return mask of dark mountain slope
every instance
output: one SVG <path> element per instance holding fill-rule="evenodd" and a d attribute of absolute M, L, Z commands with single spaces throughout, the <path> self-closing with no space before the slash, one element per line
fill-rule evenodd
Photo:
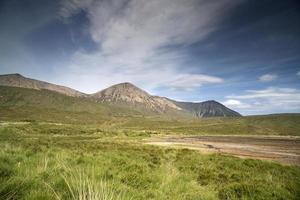
<path fill-rule="evenodd" d="M 187 111 L 192 113 L 195 116 L 200 118 L 205 117 L 237 117 L 241 116 L 239 113 L 232 110 L 228 108 L 222 104 L 218 102 L 211 100 L 212 101 L 207 101 L 198 103 L 184 102 L 176 102 L 176 105 Z"/>

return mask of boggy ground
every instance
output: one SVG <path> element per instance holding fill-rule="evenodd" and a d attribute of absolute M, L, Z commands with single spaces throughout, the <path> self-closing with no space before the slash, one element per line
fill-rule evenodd
<path fill-rule="evenodd" d="M 152 133 L 131 130 L 111 129 L 96 125 L 90 126 L 55 123 L 28 123 L 0 123 L 0 199 L 20 200 L 51 200 L 55 199 L 70 200 L 99 200 L 110 199 L 119 200 L 123 199 L 182 200 L 207 200 L 270 199 L 288 199 L 295 200 L 300 198 L 300 167 L 292 165 L 283 165 L 273 162 L 250 159 L 242 159 L 231 156 L 218 154 L 203 154 L 198 151 L 186 149 L 181 149 L 148 145 L 143 145 L 146 139 L 154 137 Z"/>
<path fill-rule="evenodd" d="M 217 153 L 233 155 L 238 157 L 247 158 L 251 158 L 269 160 L 273 160 L 278 161 L 284 164 L 294 164 L 300 166 L 300 137 L 294 136 L 241 136 L 236 135 L 232 136 L 166 136 L 164 137 L 147 139 L 145 144 L 150 144 L 173 147 L 189 148 L 190 149 L 199 150 L 203 152 L 213 153 Z"/>

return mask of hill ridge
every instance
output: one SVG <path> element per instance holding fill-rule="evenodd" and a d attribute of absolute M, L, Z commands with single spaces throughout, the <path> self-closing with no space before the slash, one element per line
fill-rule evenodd
<path fill-rule="evenodd" d="M 8 74 L 0 75 L 0 85 L 4 86 L 8 86 L 26 88 L 40 90 L 44 89 L 56 92 L 70 96 L 78 97 L 82 96 L 86 96 L 87 95 L 83 93 L 68 87 L 42 81 L 36 79 L 28 78 L 18 73 L 14 73 L 12 74 Z"/>
<path fill-rule="evenodd" d="M 199 118 L 206 117 L 236 117 L 241 115 L 237 112 L 228 108 L 222 104 L 214 100 L 210 100 L 202 102 L 181 102 L 164 97 L 152 95 L 140 88 L 129 82 L 118 83 L 93 94 L 86 94 L 78 91 L 71 88 L 29 78 L 23 76 L 20 74 L 17 73 L 13 74 L 0 75 L 0 85 L 6 86 L 35 89 L 40 90 L 44 89 L 60 93 L 68 96 L 89 98 L 99 103 L 103 103 L 103 102 L 125 106 L 127 106 L 136 109 L 138 108 L 152 111 L 163 114 L 178 112 L 187 113 Z"/>

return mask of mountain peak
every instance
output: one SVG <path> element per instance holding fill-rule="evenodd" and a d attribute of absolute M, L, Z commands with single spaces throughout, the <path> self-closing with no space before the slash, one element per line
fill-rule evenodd
<path fill-rule="evenodd" d="M 133 84 L 129 82 L 122 82 L 124 83 L 119 83 L 111 86 L 110 88 L 116 87 L 115 88 L 121 87 L 119 88 L 132 88 L 140 90 L 143 90 L 139 88 Z"/>
<path fill-rule="evenodd" d="M 23 77 L 25 76 L 22 76 L 22 75 L 18 73 L 13 73 L 15 74 L 11 74 L 12 76 Z"/>
<path fill-rule="evenodd" d="M 142 102 L 144 98 L 145 99 L 149 98 L 150 96 L 148 93 L 129 82 L 123 82 L 125 83 L 121 83 L 113 85 L 112 86 L 98 92 L 92 95 L 96 98 L 96 99 L 101 101 L 118 102 L 123 102 L 121 101 L 130 102 Z"/>
<path fill-rule="evenodd" d="M 123 83 L 119 83 L 115 85 L 122 85 L 131 87 L 132 86 L 137 87 L 135 85 L 129 82 L 121 82 Z"/>
<path fill-rule="evenodd" d="M 94 94 L 94 96 L 100 96 L 98 95 L 105 93 L 107 96 L 107 94 L 112 95 L 112 94 L 117 95 L 137 95 L 146 96 L 150 96 L 147 92 L 141 89 L 133 84 L 129 82 L 122 82 L 124 83 L 119 83 L 111 86 Z"/>
<path fill-rule="evenodd" d="M 92 95 L 96 100 L 102 102 L 106 102 L 119 103 L 133 106 L 134 107 L 140 107 L 147 108 L 154 111 L 159 112 L 164 112 L 169 108 L 178 110 L 182 110 L 174 104 L 174 103 L 166 99 L 160 97 L 152 96 L 145 91 L 139 88 L 131 83 L 127 82 L 123 82 L 125 83 L 120 83 L 103 90 Z"/>
<path fill-rule="evenodd" d="M 215 104 L 219 105 L 222 104 L 217 101 L 213 100 L 209 100 L 201 102 L 203 104 Z"/>
<path fill-rule="evenodd" d="M 11 73 L 13 74 L 8 74 L 0 75 L 0 76 L 5 77 L 12 77 L 21 78 L 25 78 L 25 77 L 18 73 Z"/>
<path fill-rule="evenodd" d="M 190 111 L 194 116 L 202 118 L 203 117 L 236 117 L 241 116 L 240 114 L 228 108 L 222 104 L 214 100 L 210 100 L 206 101 L 197 103 L 183 102 L 177 102 L 176 104 L 180 107 L 184 108 L 186 110 Z"/>

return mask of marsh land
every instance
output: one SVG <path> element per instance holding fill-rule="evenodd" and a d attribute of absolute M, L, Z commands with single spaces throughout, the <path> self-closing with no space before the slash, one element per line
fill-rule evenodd
<path fill-rule="evenodd" d="M 297 137 L 264 137 L 260 139 L 251 137 L 231 136 L 227 137 L 221 136 L 185 136 L 179 135 L 165 136 L 177 125 L 174 123 L 166 133 L 162 129 L 154 130 L 148 130 L 144 127 L 136 128 L 128 127 L 118 128 L 101 125 L 82 125 L 45 122 L 2 122 L 0 126 L 0 179 L 0 193 L 1 199 L 179 199 L 299 199 L 300 191 L 300 169 L 297 165 L 298 161 L 281 159 L 259 160 L 262 155 L 242 155 L 243 158 L 237 158 L 241 155 L 226 145 L 230 144 L 236 147 L 239 142 L 238 152 L 247 142 L 252 146 L 245 151 L 252 151 L 254 147 L 266 146 L 266 148 L 273 148 L 277 151 L 283 151 L 299 155 L 299 141 Z M 164 146 L 148 145 L 146 141 L 179 142 L 180 144 Z M 203 150 L 212 151 L 206 154 Z M 262 156 L 270 156 L 264 152 Z M 194 141 L 191 148 L 190 141 Z M 169 129 L 165 125 L 163 129 Z M 213 149 L 221 148 L 217 151 Z"/>

